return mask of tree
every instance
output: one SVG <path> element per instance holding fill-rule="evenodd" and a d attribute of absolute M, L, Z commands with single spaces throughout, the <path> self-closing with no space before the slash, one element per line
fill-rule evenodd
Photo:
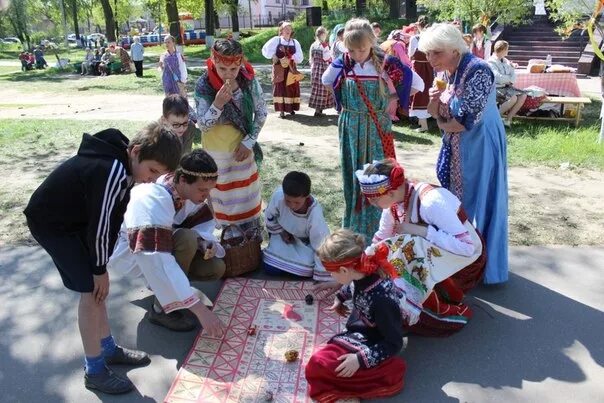
<path fill-rule="evenodd" d="M 214 15 L 215 13 L 213 0 L 204 0 L 205 8 L 205 15 L 206 37 L 206 44 L 207 48 L 211 48 L 213 46 L 215 30 L 214 27 Z"/>
<path fill-rule="evenodd" d="M 384 0 L 387 5 L 388 5 L 389 9 L 389 18 L 395 19 L 400 17 L 400 9 L 401 1 L 399 0 Z"/>
<path fill-rule="evenodd" d="M 16 36 L 21 40 L 22 44 L 26 44 L 29 49 L 31 46 L 31 41 L 28 28 L 28 22 L 27 17 L 25 0 L 12 0 L 8 8 L 7 7 L 6 15 L 10 23 L 14 30 Z"/>
<path fill-rule="evenodd" d="M 367 3 L 366 0 L 355 0 L 355 5 L 356 15 L 358 16 L 362 16 L 365 14 L 366 10 Z"/>
<path fill-rule="evenodd" d="M 238 40 L 239 36 L 239 22 L 238 9 L 239 7 L 238 0 L 226 0 L 226 1 L 231 19 L 233 35 L 234 39 Z"/>
<path fill-rule="evenodd" d="M 170 36 L 171 35 L 176 39 L 176 43 L 182 45 L 184 44 L 184 38 L 182 38 L 180 30 L 180 23 L 178 9 L 177 0 L 166 0 L 166 11 L 168 19 Z"/>
<path fill-rule="evenodd" d="M 479 22 L 485 23 L 495 18 L 498 23 L 516 25 L 526 22 L 527 18 L 531 15 L 533 8 L 533 0 L 417 0 L 417 5 L 422 5 L 432 12 L 438 15 L 438 18 L 443 21 L 459 18 L 472 24 Z"/>
<path fill-rule="evenodd" d="M 80 40 L 79 26 L 78 21 L 78 13 L 77 0 L 70 0 L 70 6 L 72 14 L 73 23 L 75 35 L 76 35 L 76 40 Z"/>
<path fill-rule="evenodd" d="M 100 0 L 103 10 L 105 21 L 105 25 L 107 40 L 110 42 L 116 42 L 116 26 L 113 11 L 109 2 L 109 0 Z"/>

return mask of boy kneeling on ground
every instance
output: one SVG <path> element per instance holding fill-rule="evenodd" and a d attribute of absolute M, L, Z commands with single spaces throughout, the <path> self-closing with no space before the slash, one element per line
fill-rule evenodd
<path fill-rule="evenodd" d="M 180 165 L 174 173 L 160 178 L 157 183 L 139 185 L 133 189 L 131 200 L 126 211 L 118 243 L 108 263 L 111 270 L 143 276 L 156 296 L 149 315 L 150 321 L 176 331 L 190 331 L 197 325 L 179 310 L 188 309 L 192 311 L 208 334 L 215 336 L 222 334 L 223 325 L 216 316 L 204 306 L 191 286 L 189 280 L 212 280 L 221 278 L 225 271 L 224 261 L 216 257 L 224 257 L 225 251 L 213 234 L 215 224 L 212 212 L 205 202 L 218 177 L 216 163 L 205 150 L 198 149 L 182 157 Z"/>
<path fill-rule="evenodd" d="M 139 365 L 149 364 L 150 360 L 146 353 L 117 346 L 110 331 L 105 300 L 109 293 L 109 278 L 106 267 L 111 249 L 115 243 L 133 184 L 137 182 L 153 182 L 161 175 L 176 168 L 181 154 L 181 145 L 179 139 L 162 125 L 154 123 L 141 130 L 131 142 L 117 129 L 107 129 L 94 135 L 84 134 L 78 153 L 57 167 L 33 194 L 24 212 L 32 235 L 53 259 L 66 288 L 80 293 L 78 312 L 78 323 L 85 354 L 85 387 L 107 393 L 115 394 L 128 392 L 134 388 L 130 380 L 111 371 L 107 366 L 116 364 Z"/>

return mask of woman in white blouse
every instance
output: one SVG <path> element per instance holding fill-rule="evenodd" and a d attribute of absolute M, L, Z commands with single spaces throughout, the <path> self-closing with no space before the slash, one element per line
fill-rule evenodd
<path fill-rule="evenodd" d="M 273 103 L 276 111 L 280 112 L 280 117 L 284 118 L 286 113 L 293 115 L 300 107 L 300 93 L 299 78 L 301 77 L 297 71 L 296 65 L 303 61 L 303 53 L 299 42 L 292 37 L 294 33 L 292 23 L 288 21 L 282 21 L 279 26 L 279 36 L 274 37 L 264 44 L 262 49 L 262 53 L 265 58 L 272 60 L 273 66 L 272 83 L 273 81 Z"/>
<path fill-rule="evenodd" d="M 509 48 L 508 42 L 501 40 L 496 42 L 494 49 L 495 53 L 489 58 L 488 63 L 494 74 L 497 91 L 497 102 L 499 105 L 499 111 L 504 120 L 504 125 L 510 127 L 513 118 L 518 112 L 526 101 L 527 95 L 523 90 L 514 88 L 516 64 L 511 62 L 506 58 Z"/>

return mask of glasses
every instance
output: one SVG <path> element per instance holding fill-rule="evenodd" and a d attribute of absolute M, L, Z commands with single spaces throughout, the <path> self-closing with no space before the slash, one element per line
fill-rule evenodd
<path fill-rule="evenodd" d="M 171 123 L 171 127 L 174 129 L 184 128 L 188 126 L 189 122 L 188 119 L 186 122 L 180 123 Z"/>

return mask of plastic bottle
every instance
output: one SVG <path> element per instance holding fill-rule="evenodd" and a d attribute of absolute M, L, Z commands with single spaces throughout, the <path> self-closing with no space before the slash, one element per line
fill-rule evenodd
<path fill-rule="evenodd" d="M 552 57 L 549 53 L 546 58 L 546 64 L 548 67 L 552 65 Z"/>

